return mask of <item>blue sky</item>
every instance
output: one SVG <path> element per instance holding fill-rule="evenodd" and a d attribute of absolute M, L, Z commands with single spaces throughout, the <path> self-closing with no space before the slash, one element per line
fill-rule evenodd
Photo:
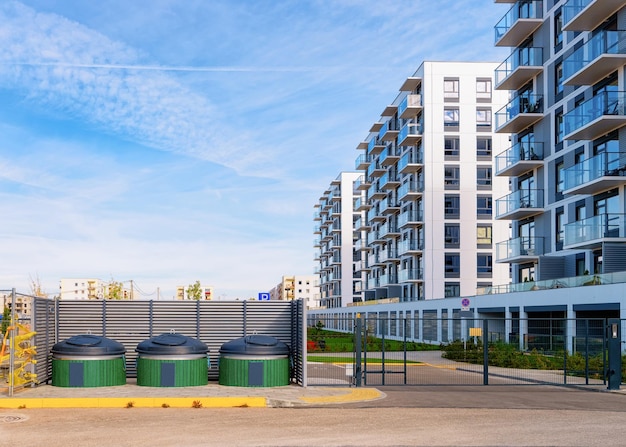
<path fill-rule="evenodd" d="M 1 1 L 0 6 L 0 201 L 3 210 L 0 231 L 4 262 L 0 271 L 0 287 L 29 292 L 31 278 L 37 278 L 48 293 L 57 293 L 60 278 L 89 277 L 120 281 L 134 280 L 145 298 L 172 298 L 177 285 L 187 286 L 197 280 L 214 287 L 214 295 L 223 299 L 248 298 L 270 289 L 285 275 L 313 273 L 313 208 L 323 191 L 341 171 L 353 170 L 358 146 L 403 82 L 424 60 L 504 61 L 509 51 L 493 47 L 493 27 L 509 8 L 489 0 L 417 0 L 395 1 L 326 0 L 123 0 L 90 1 L 78 0 Z"/>

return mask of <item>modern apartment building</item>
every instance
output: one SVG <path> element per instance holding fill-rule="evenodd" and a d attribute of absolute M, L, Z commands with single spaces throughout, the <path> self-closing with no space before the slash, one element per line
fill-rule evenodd
<path fill-rule="evenodd" d="M 67 300 L 93 300 L 104 299 L 107 294 L 107 289 L 108 283 L 96 278 L 65 278 L 60 280 L 60 299 Z"/>
<path fill-rule="evenodd" d="M 497 63 L 447 62 L 425 62 L 400 87 L 400 92 L 392 103 L 384 109 L 379 120 L 373 124 L 366 139 L 356 147 L 363 152 L 356 158 L 356 168 L 364 171 L 360 187 L 367 192 L 355 210 L 366 213 L 356 229 L 357 244 L 360 250 L 365 300 L 392 298 L 408 301 L 475 295 L 477 289 L 509 281 L 508 266 L 495 263 L 495 241 L 508 238 L 508 222 L 494 221 L 493 208 L 494 198 L 508 194 L 507 178 L 494 178 L 494 155 L 509 145 L 509 135 L 494 133 L 493 113 L 507 103 L 508 93 L 493 89 L 493 77 Z"/>
<path fill-rule="evenodd" d="M 510 91 L 510 101 L 495 113 L 495 132 L 512 135 L 510 148 L 496 156 L 496 177 L 510 179 L 511 192 L 496 199 L 496 219 L 511 222 L 511 237 L 497 243 L 497 262 L 511 265 L 513 285 L 535 280 L 546 280 L 585 275 L 603 274 L 626 270 L 626 224 L 625 219 L 626 187 L 626 116 L 624 107 L 626 86 L 626 3 L 622 0 L 528 0 L 512 1 L 496 0 L 496 3 L 511 3 L 510 8 L 495 27 L 495 45 L 511 47 L 511 54 L 495 71 L 495 91 Z"/>
<path fill-rule="evenodd" d="M 359 265 L 361 253 L 356 244 L 362 230 L 361 222 L 364 217 L 361 205 L 365 199 L 363 188 L 363 174 L 358 172 L 342 172 L 328 187 L 315 206 L 314 217 L 316 239 L 314 245 L 316 249 L 315 261 L 319 263 L 319 270 L 315 273 L 319 274 L 320 307 L 333 308 L 346 306 L 362 300 L 362 271 Z"/>
<path fill-rule="evenodd" d="M 320 303 L 319 284 L 319 275 L 295 275 L 293 276 L 283 276 L 280 283 L 270 290 L 270 300 L 304 300 L 306 306 L 309 308 L 319 307 Z"/>

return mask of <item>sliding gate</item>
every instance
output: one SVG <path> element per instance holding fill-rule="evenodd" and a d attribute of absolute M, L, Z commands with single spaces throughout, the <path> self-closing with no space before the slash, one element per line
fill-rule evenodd
<path fill-rule="evenodd" d="M 587 385 L 606 386 L 609 371 L 608 352 L 609 325 L 606 319 L 542 319 L 388 318 L 362 316 L 358 318 L 331 318 L 309 321 L 307 350 L 308 354 L 308 385 L 376 386 L 393 385 L 479 385 L 516 384 Z M 618 366 L 621 373 L 621 358 Z"/>

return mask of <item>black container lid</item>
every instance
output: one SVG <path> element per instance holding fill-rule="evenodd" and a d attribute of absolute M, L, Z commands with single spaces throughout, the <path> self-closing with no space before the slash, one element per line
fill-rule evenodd
<path fill-rule="evenodd" d="M 257 334 L 247 336 L 224 343 L 220 349 L 220 354 L 265 355 L 289 355 L 289 348 L 287 344 L 273 337 L 264 335 L 255 335 Z"/>
<path fill-rule="evenodd" d="M 66 340 L 55 344 L 51 351 L 54 354 L 97 356 L 123 355 L 126 351 L 125 347 L 120 343 L 114 340 L 101 336 L 89 334 L 82 334 L 73 336 Z"/>
<path fill-rule="evenodd" d="M 164 333 L 144 341 L 140 342 L 135 350 L 138 354 L 163 355 L 175 355 L 198 354 L 205 354 L 209 351 L 206 344 L 199 340 L 176 333 Z"/>

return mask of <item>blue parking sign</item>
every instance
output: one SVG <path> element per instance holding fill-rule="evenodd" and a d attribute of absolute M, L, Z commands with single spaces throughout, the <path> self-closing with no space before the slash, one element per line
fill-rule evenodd
<path fill-rule="evenodd" d="M 258 294 L 258 300 L 261 301 L 269 301 L 270 299 L 270 294 L 265 292 L 263 292 Z"/>

